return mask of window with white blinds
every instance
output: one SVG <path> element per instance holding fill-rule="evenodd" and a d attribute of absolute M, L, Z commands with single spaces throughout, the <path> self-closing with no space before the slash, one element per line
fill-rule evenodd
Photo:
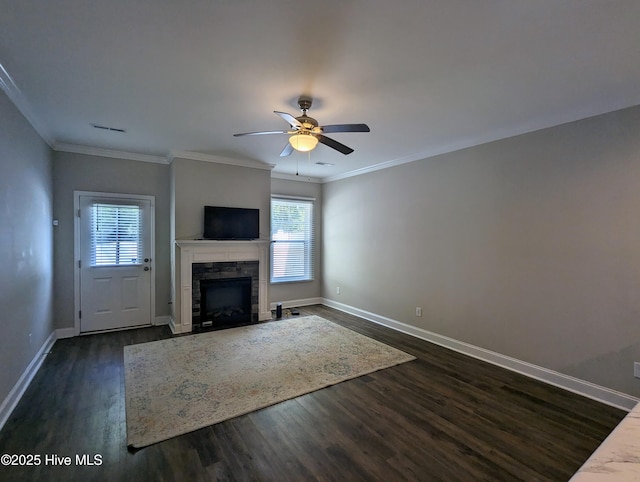
<path fill-rule="evenodd" d="M 142 208 L 136 205 L 124 205 L 101 203 L 95 203 L 90 206 L 91 220 L 91 266 L 97 266 L 128 265 L 139 264 L 142 253 Z"/>
<path fill-rule="evenodd" d="M 271 204 L 271 283 L 301 281 L 309 281 L 314 279 L 314 233 L 313 200 L 272 197 Z"/>

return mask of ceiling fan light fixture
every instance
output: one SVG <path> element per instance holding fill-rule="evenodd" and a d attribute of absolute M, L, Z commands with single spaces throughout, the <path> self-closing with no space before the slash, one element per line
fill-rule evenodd
<path fill-rule="evenodd" d="M 318 139 L 314 136 L 310 134 L 306 133 L 300 133 L 292 135 L 289 139 L 289 144 L 296 150 L 302 152 L 307 152 L 312 150 L 316 147 L 318 143 Z"/>
<path fill-rule="evenodd" d="M 346 124 L 318 125 L 317 120 L 307 115 L 307 111 L 311 105 L 311 98 L 303 96 L 299 98 L 298 105 L 302 111 L 302 115 L 297 117 L 287 113 L 279 111 L 273 112 L 290 125 L 289 130 L 275 131 L 267 131 L 249 132 L 234 134 L 235 137 L 244 136 L 264 135 L 275 134 L 289 134 L 288 143 L 280 153 L 280 157 L 285 157 L 290 155 L 295 150 L 302 152 L 309 152 L 315 148 L 319 142 L 330 148 L 335 150 L 345 155 L 351 154 L 355 150 L 325 135 L 327 133 L 370 132 L 369 127 L 365 124 Z"/>

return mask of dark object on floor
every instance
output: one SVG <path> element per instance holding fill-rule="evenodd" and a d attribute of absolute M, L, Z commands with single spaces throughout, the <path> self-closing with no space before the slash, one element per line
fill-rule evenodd
<path fill-rule="evenodd" d="M 290 311 L 291 315 L 294 316 L 298 316 L 300 313 L 298 309 L 292 308 Z"/>

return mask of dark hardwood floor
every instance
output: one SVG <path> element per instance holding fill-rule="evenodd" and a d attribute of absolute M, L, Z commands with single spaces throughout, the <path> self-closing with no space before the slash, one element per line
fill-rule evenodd
<path fill-rule="evenodd" d="M 241 480 L 297 481 L 302 480 L 368 481 L 435 480 L 458 481 L 567 480 L 627 413 L 324 306 L 302 307 L 301 315 L 316 314 L 412 354 L 417 360 L 352 380 L 132 452 L 127 452 L 124 392 L 123 346 L 171 337 L 168 327 L 156 327 L 58 340 L 0 435 L 0 453 L 41 455 L 41 465 L 24 467 L 0 467 L 0 480 L 130 481 Z M 45 456 L 72 457 L 71 466 L 45 466 Z M 85 456 L 101 465 L 77 465 L 76 456 Z"/>

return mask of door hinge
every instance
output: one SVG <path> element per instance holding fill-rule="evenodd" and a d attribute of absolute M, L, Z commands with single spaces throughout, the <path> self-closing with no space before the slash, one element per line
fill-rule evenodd
<path fill-rule="evenodd" d="M 79 314 L 79 319 L 81 319 L 81 314 L 82 314 L 80 309 Z"/>
<path fill-rule="evenodd" d="M 78 209 L 77 212 L 77 217 L 81 217 L 81 209 Z"/>
<path fill-rule="evenodd" d="M 78 268 L 81 269 L 81 260 L 78 260 Z"/>

